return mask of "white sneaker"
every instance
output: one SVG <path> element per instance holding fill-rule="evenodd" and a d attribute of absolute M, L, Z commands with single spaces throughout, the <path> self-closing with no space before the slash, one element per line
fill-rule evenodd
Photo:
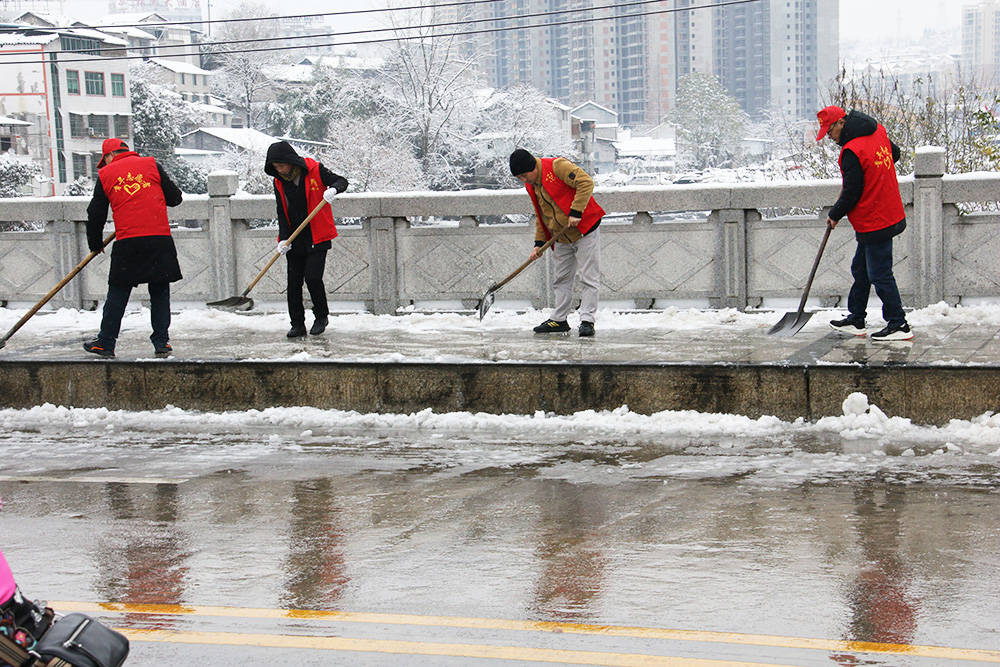
<path fill-rule="evenodd" d="M 908 324 L 904 322 L 902 325 L 894 326 L 887 325 L 885 328 L 875 333 L 870 336 L 871 340 L 876 341 L 903 341 L 913 339 L 913 334 Z"/>

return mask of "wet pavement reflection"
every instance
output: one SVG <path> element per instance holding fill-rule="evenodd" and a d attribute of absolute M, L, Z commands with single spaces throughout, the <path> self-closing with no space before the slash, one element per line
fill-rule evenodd
<path fill-rule="evenodd" d="M 914 484 L 911 456 L 887 454 L 874 472 L 843 464 L 868 456 L 850 442 L 763 441 L 736 447 L 727 441 L 541 443 L 474 440 L 444 433 L 407 437 L 319 436 L 290 448 L 251 433 L 229 439 L 211 434 L 47 433 L 43 430 L 0 435 L 0 448 L 9 454 L 0 478 L 2 546 L 22 586 L 34 597 L 73 601 L 382 613 L 562 622 L 1000 650 L 1000 472 L 981 463 L 943 462 Z M 386 625 L 357 624 L 319 630 L 308 613 L 292 614 L 265 627 L 263 621 L 127 612 L 105 616 L 116 627 L 186 631 L 195 629 L 384 638 Z M 944 664 L 919 658 L 844 651 L 722 650 L 710 644 L 664 649 L 646 640 L 630 651 L 801 664 Z M 161 664 L 198 655 L 198 648 L 135 642 L 129 664 Z M 312 652 L 261 649 L 271 664 L 330 664 L 333 658 Z M 73 467 L 58 452 L 87 444 L 91 453 L 86 466 Z M 261 664 L 230 646 L 218 664 Z M 398 630 L 408 641 L 441 641 L 430 629 Z M 546 640 L 569 650 L 582 643 L 559 632 Z M 477 630 L 454 631 L 464 641 L 484 641 Z M 596 650 L 625 650 L 606 637 Z M 779 469 L 797 457 L 801 464 L 784 474 Z"/>

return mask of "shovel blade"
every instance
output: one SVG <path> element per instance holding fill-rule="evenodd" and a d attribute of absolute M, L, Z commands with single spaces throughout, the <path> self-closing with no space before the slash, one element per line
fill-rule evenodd
<path fill-rule="evenodd" d="M 792 336 L 802 329 L 812 316 L 813 313 L 800 312 L 787 312 L 768 332 L 769 335 L 785 336 Z"/>
<path fill-rule="evenodd" d="M 496 286 L 489 288 L 480 301 L 478 310 L 479 314 L 479 319 L 482 320 L 493 304 L 495 299 Z"/>
<path fill-rule="evenodd" d="M 249 310 L 253 307 L 254 303 L 252 298 L 243 296 L 234 296 L 226 299 L 207 303 L 206 305 L 210 307 L 223 309 L 244 311 Z"/>

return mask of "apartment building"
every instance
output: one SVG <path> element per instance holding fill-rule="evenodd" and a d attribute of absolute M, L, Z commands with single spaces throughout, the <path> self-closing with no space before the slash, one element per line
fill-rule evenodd
<path fill-rule="evenodd" d="M 820 91 L 837 73 L 839 32 L 839 0 L 766 0 L 738 5 L 724 4 L 724 0 L 664 0 L 635 7 L 600 3 L 590 0 L 510 0 L 500 3 L 458 8 L 439 8 L 434 20 L 460 20 L 477 29 L 493 29 L 469 38 L 466 54 L 479 60 L 490 86 L 501 87 L 524 81 L 571 106 L 590 99 L 617 111 L 622 126 L 656 126 L 673 107 L 679 77 L 695 71 L 715 74 L 749 114 L 777 107 L 793 118 L 806 118 L 814 114 Z"/>
<path fill-rule="evenodd" d="M 962 6 L 962 48 L 961 63 L 963 78 L 974 81 L 985 86 L 994 87 L 1000 84 L 1000 3 L 996 0 L 986 0 Z"/>
<path fill-rule="evenodd" d="M 31 160 L 41 168 L 43 177 L 34 195 L 61 195 L 67 184 L 81 176 L 96 178 L 102 140 L 115 136 L 131 142 L 131 108 L 127 77 L 127 61 L 112 59 L 125 54 L 127 42 L 97 31 L 84 28 L 53 30 L 39 28 L 0 30 L 0 60 L 4 65 L 5 76 L 0 81 L 0 115 L 30 123 L 28 144 Z"/>

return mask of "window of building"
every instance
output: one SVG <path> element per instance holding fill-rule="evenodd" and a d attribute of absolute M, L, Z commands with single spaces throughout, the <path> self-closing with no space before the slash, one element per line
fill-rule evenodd
<path fill-rule="evenodd" d="M 85 89 L 87 95 L 104 96 L 105 94 L 104 73 L 100 72 L 85 72 Z"/>
<path fill-rule="evenodd" d="M 104 138 L 109 136 L 109 121 L 108 116 L 100 115 L 90 115 L 88 118 L 89 136 Z"/>
<path fill-rule="evenodd" d="M 124 115 L 114 115 L 114 136 L 119 138 L 128 139 L 130 126 L 129 117 Z"/>
<path fill-rule="evenodd" d="M 80 93 L 80 89 L 79 72 L 75 70 L 66 70 L 66 77 L 67 93 L 79 95 Z"/>
<path fill-rule="evenodd" d="M 111 73 L 111 90 L 112 96 L 119 97 L 125 97 L 126 94 L 125 89 L 125 75 L 118 73 Z"/>
<path fill-rule="evenodd" d="M 185 73 L 181 72 L 179 76 L 180 76 L 180 84 L 184 84 L 186 83 L 185 78 Z"/>
<path fill-rule="evenodd" d="M 88 154 L 73 153 L 72 157 L 73 167 L 73 175 L 74 179 L 88 175 Z"/>
<path fill-rule="evenodd" d="M 69 116 L 70 132 L 70 136 L 75 138 L 84 137 L 86 134 L 86 129 L 84 121 L 84 116 L 79 114 L 70 113 Z"/>

